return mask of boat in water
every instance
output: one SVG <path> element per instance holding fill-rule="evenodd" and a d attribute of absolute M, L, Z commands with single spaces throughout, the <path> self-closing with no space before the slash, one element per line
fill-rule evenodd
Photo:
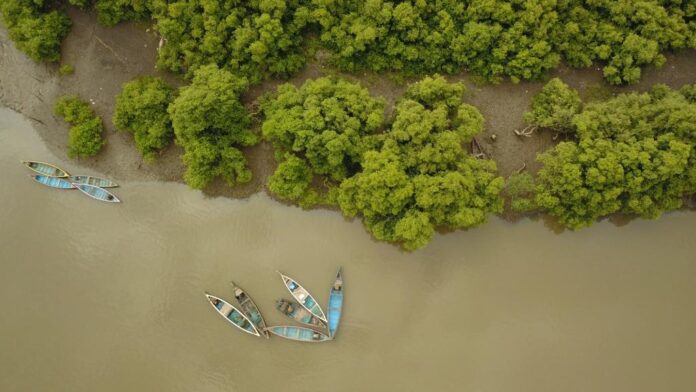
<path fill-rule="evenodd" d="M 284 299 L 280 299 L 276 301 L 276 309 L 290 318 L 300 323 L 315 327 L 324 329 L 327 328 L 327 324 L 314 315 L 295 301 Z"/>
<path fill-rule="evenodd" d="M 327 322 L 325 314 L 313 296 L 295 280 L 279 272 L 284 284 L 291 294 L 300 304 L 318 318 L 324 322 Z"/>
<path fill-rule="evenodd" d="M 38 174 L 53 177 L 69 177 L 69 173 L 66 171 L 53 165 L 44 162 L 34 161 L 21 161 L 21 163 Z"/>
<path fill-rule="evenodd" d="M 322 342 L 331 340 L 330 337 L 322 333 L 309 328 L 292 326 L 273 326 L 266 329 L 277 336 L 289 339 L 304 342 Z"/>
<path fill-rule="evenodd" d="M 79 184 L 84 184 L 96 186 L 102 188 L 107 188 L 118 187 L 118 184 L 110 180 L 92 176 L 78 175 L 80 176 L 70 176 L 69 181 Z"/>
<path fill-rule="evenodd" d="M 229 282 L 233 287 L 235 297 L 239 303 L 242 310 L 245 314 L 262 334 L 267 338 L 269 338 L 269 334 L 266 330 L 266 324 L 257 305 L 253 301 L 242 289 L 233 282 Z"/>
<path fill-rule="evenodd" d="M 210 303 L 220 315 L 236 327 L 245 332 L 255 336 L 261 336 L 258 330 L 248 317 L 232 305 L 222 299 L 206 293 L 206 297 Z"/>
<path fill-rule="evenodd" d="M 72 183 L 63 178 L 58 177 L 54 177 L 42 175 L 30 175 L 35 181 L 41 184 L 51 187 L 61 189 L 75 189 Z"/>
<path fill-rule="evenodd" d="M 117 197 L 108 191 L 104 189 L 97 186 L 86 184 L 72 183 L 72 185 L 87 195 L 97 200 L 106 202 L 119 203 L 120 201 Z"/>
<path fill-rule="evenodd" d="M 339 268 L 333 285 L 330 291 L 328 306 L 328 328 L 330 337 L 333 338 L 338 328 L 341 316 L 344 293 L 343 288 L 343 281 L 341 272 L 341 268 Z"/>

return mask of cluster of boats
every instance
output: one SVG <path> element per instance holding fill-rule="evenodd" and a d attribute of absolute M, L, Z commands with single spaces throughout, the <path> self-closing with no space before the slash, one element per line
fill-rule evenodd
<path fill-rule="evenodd" d="M 295 300 L 281 299 L 276 302 L 276 309 L 289 318 L 304 326 L 287 325 L 267 326 L 265 321 L 259 309 L 246 292 L 232 282 L 234 295 L 239 305 L 239 308 L 220 298 L 210 294 L 205 294 L 209 302 L 219 314 L 236 327 L 245 332 L 258 337 L 263 336 L 267 338 L 272 334 L 288 339 L 305 342 L 321 342 L 333 340 L 340 322 L 343 300 L 343 280 L 340 267 L 329 293 L 328 314 L 325 314 L 318 302 L 308 291 L 295 280 L 279 272 L 284 285 Z"/>
<path fill-rule="evenodd" d="M 72 176 L 66 171 L 58 167 L 48 163 L 36 161 L 21 161 L 26 167 L 39 174 L 30 175 L 36 182 L 53 188 L 69 190 L 77 189 L 91 198 L 101 201 L 115 203 L 121 202 L 119 199 L 105 188 L 113 188 L 119 185 L 110 180 L 92 176 L 82 175 Z"/>

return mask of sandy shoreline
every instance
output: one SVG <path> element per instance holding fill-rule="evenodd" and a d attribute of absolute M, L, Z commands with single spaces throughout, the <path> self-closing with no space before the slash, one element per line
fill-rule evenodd
<path fill-rule="evenodd" d="M 75 74 L 63 77 L 58 76 L 57 65 L 36 64 L 16 49 L 4 29 L 0 26 L 0 104 L 15 110 L 33 120 L 40 135 L 50 150 L 62 158 L 66 156 L 68 126 L 52 114 L 52 104 L 58 96 L 76 94 L 93 103 L 94 110 L 104 119 L 107 145 L 97 157 L 79 160 L 79 164 L 101 172 L 118 181 L 142 181 L 149 180 L 182 182 L 184 167 L 180 159 L 182 149 L 173 145 L 163 151 L 153 164 L 143 163 L 130 134 L 117 131 L 111 122 L 115 99 L 123 83 L 140 75 L 159 75 L 175 86 L 185 83 L 178 76 L 156 70 L 155 65 L 158 37 L 147 24 L 122 23 L 110 29 L 99 25 L 93 12 L 70 7 L 68 13 L 73 21 L 73 26 L 62 47 L 62 63 L 74 65 Z M 554 145 L 551 134 L 542 132 L 531 138 L 521 138 L 513 134 L 514 129 L 523 127 L 522 115 L 529 105 L 532 96 L 543 86 L 543 82 L 502 83 L 498 85 L 476 85 L 465 72 L 448 78 L 463 81 L 468 86 L 466 101 L 478 107 L 486 119 L 485 131 L 476 137 L 488 155 L 496 161 L 501 175 L 507 176 L 525 164 L 528 170 L 536 171 L 540 165 L 535 161 L 536 154 Z M 612 87 L 603 82 L 601 72 L 597 67 L 579 70 L 561 66 L 550 75 L 560 77 L 586 97 L 606 95 L 616 92 L 646 89 L 656 83 L 665 83 L 673 87 L 696 82 L 696 51 L 690 50 L 675 54 L 667 54 L 668 62 L 661 69 L 647 68 L 640 84 L 618 88 Z M 205 189 L 206 194 L 243 198 L 264 189 L 266 180 L 275 167 L 271 146 L 265 142 L 244 150 L 254 176 L 250 183 L 232 189 L 220 180 Z M 340 75 L 364 84 L 375 95 L 384 96 L 390 109 L 406 87 L 384 75 L 365 73 Z M 315 77 L 340 74 L 315 59 L 288 82 L 298 84 Z M 253 87 L 243 99 L 249 105 L 264 92 L 272 91 L 283 81 L 273 80 Z M 494 143 L 490 137 L 493 133 L 497 136 Z"/>

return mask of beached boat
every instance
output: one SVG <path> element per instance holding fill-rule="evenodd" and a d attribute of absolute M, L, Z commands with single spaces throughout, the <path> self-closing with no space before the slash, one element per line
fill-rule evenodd
<path fill-rule="evenodd" d="M 239 303 L 242 310 L 248 318 L 252 321 L 259 331 L 261 331 L 266 338 L 270 337 L 266 329 L 266 324 L 257 305 L 253 301 L 242 289 L 233 282 L 229 282 L 233 287 L 235 297 Z"/>
<path fill-rule="evenodd" d="M 328 326 L 324 322 L 310 312 L 295 301 L 284 299 L 280 299 L 276 301 L 276 309 L 290 318 L 300 323 L 319 328 L 325 329 Z"/>
<path fill-rule="evenodd" d="M 283 283 L 297 301 L 314 315 L 325 322 L 327 321 L 326 317 L 320 306 L 310 293 L 295 280 L 279 272 L 278 272 L 281 276 Z"/>
<path fill-rule="evenodd" d="M 330 291 L 328 306 L 328 324 L 329 334 L 332 339 L 334 337 L 340 321 L 344 294 L 343 287 L 343 281 L 341 272 L 341 268 L 339 268 L 333 285 Z"/>
<path fill-rule="evenodd" d="M 241 330 L 255 336 L 260 336 L 259 332 L 249 318 L 248 318 L 240 311 L 232 305 L 222 299 L 206 293 L 205 295 L 210 303 L 221 316 Z"/>
<path fill-rule="evenodd" d="M 35 181 L 44 185 L 55 188 L 62 189 L 75 189 L 72 183 L 63 178 L 47 176 L 43 175 L 30 175 Z"/>
<path fill-rule="evenodd" d="M 107 188 L 118 187 L 118 184 L 110 180 L 91 176 L 80 175 L 78 176 L 70 176 L 69 180 L 74 183 L 91 185 L 103 188 Z"/>
<path fill-rule="evenodd" d="M 25 166 L 41 175 L 53 177 L 68 177 L 69 175 L 66 171 L 55 166 L 51 164 L 46 163 L 37 161 L 21 161 Z"/>
<path fill-rule="evenodd" d="M 117 203 L 121 201 L 116 196 L 107 191 L 99 187 L 87 184 L 72 183 L 74 187 L 75 187 L 87 195 L 93 198 L 101 201 Z"/>
<path fill-rule="evenodd" d="M 269 330 L 268 331 L 278 336 L 293 340 L 305 342 L 322 342 L 332 340 L 329 336 L 309 328 L 290 326 L 273 326 L 266 329 Z"/>

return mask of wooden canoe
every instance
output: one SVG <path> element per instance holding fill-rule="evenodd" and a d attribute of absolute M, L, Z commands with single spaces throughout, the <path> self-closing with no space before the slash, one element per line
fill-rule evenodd
<path fill-rule="evenodd" d="M 333 338 L 338 328 L 341 316 L 344 293 L 343 288 L 343 282 L 341 268 L 339 268 L 333 285 L 330 291 L 328 306 L 328 328 L 330 337 Z"/>
<path fill-rule="evenodd" d="M 266 329 L 277 336 L 293 340 L 304 342 L 322 342 L 331 340 L 330 337 L 322 333 L 309 328 L 292 326 L 273 326 Z"/>
<path fill-rule="evenodd" d="M 118 187 L 118 184 L 110 180 L 92 176 L 79 175 L 77 176 L 70 176 L 69 180 L 74 183 L 91 185 L 103 188 L 107 188 Z"/>
<path fill-rule="evenodd" d="M 30 175 L 35 181 L 41 184 L 51 187 L 61 189 L 75 189 L 72 183 L 63 178 L 58 177 L 54 177 L 42 175 Z"/>
<path fill-rule="evenodd" d="M 240 311 L 232 305 L 222 299 L 206 293 L 206 297 L 215 310 L 224 318 L 234 326 L 245 332 L 255 336 L 260 336 L 259 332 L 252 322 Z"/>
<path fill-rule="evenodd" d="M 283 282 L 286 287 L 297 301 L 314 315 L 326 323 L 327 321 L 325 314 L 318 303 L 310 293 L 295 280 L 279 272 Z"/>
<path fill-rule="evenodd" d="M 75 187 L 87 195 L 97 200 L 106 202 L 119 203 L 120 201 L 117 197 L 108 191 L 97 186 L 85 184 L 72 183 L 74 187 Z"/>
<path fill-rule="evenodd" d="M 276 309 L 288 317 L 300 323 L 319 328 L 325 329 L 328 326 L 324 322 L 310 312 L 295 301 L 283 299 L 276 300 Z"/>
<path fill-rule="evenodd" d="M 240 305 L 241 309 L 257 328 L 261 332 L 263 333 L 264 337 L 269 338 L 269 334 L 266 330 L 266 323 L 258 307 L 248 295 L 248 294 L 233 282 L 229 282 L 233 287 L 234 295 Z"/>
<path fill-rule="evenodd" d="M 53 177 L 68 177 L 69 173 L 66 171 L 55 166 L 44 162 L 34 161 L 21 161 L 26 167 L 41 175 Z"/>

